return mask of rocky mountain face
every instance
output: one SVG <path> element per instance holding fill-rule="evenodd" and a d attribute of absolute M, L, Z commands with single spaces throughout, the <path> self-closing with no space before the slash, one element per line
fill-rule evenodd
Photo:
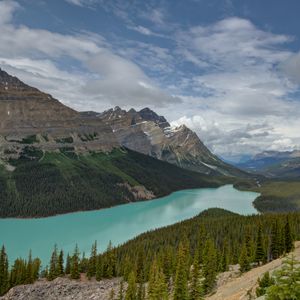
<path fill-rule="evenodd" d="M 225 163 L 216 156 L 212 154 L 193 131 L 183 125 L 176 128 L 170 126 L 166 119 L 148 108 L 137 111 L 133 109 L 126 111 L 118 107 L 106 111 L 102 113 L 90 112 L 79 112 L 67 107 L 51 96 L 25 84 L 15 77 L 11 76 L 0 69 L 0 157 L 3 161 L 20 157 L 25 147 L 31 146 L 43 151 L 53 151 L 67 147 L 78 153 L 84 153 L 92 151 L 108 151 L 121 146 L 191 170 L 210 175 L 245 176 L 245 173 Z"/>
<path fill-rule="evenodd" d="M 283 152 L 271 151 L 265 151 L 256 155 L 249 160 L 241 164 L 237 164 L 238 167 L 244 170 L 264 175 L 268 177 L 300 177 L 300 153 L 299 149 L 294 151 L 287 151 Z"/>
<path fill-rule="evenodd" d="M 191 170 L 206 174 L 214 174 L 230 176 L 246 175 L 237 169 L 225 163 L 216 156 L 211 153 L 198 137 L 196 133 L 191 130 L 184 125 L 177 127 L 172 127 L 163 116 L 159 116 L 149 108 L 145 108 L 139 111 L 132 109 L 128 111 L 123 110 L 119 107 L 108 110 L 98 115 L 103 122 L 111 127 L 119 143 L 124 146 L 130 149 L 179 166 Z"/>

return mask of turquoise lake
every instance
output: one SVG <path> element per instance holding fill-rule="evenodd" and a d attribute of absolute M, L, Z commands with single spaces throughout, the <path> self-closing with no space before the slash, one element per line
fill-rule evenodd
<path fill-rule="evenodd" d="M 43 265 L 47 265 L 54 244 L 57 244 L 58 248 L 71 253 L 77 243 L 81 251 L 89 254 L 92 243 L 97 240 L 99 250 L 105 250 L 110 240 L 115 246 L 128 240 L 143 232 L 175 223 L 195 216 L 205 209 L 216 207 L 222 208 L 245 215 L 257 213 L 252 203 L 259 194 L 251 192 L 244 192 L 234 189 L 232 185 L 226 185 L 219 188 L 208 188 L 179 191 L 162 198 L 149 201 L 126 204 L 106 209 L 94 211 L 73 213 L 40 219 L 0 219 L 0 243 L 5 245 L 11 261 L 17 257 L 27 257 L 30 248 L 33 255 L 42 258 Z"/>

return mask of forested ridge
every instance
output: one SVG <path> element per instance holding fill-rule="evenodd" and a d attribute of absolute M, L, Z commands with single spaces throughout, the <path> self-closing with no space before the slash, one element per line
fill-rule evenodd
<path fill-rule="evenodd" d="M 40 275 L 50 280 L 60 276 L 67 276 L 73 279 L 79 279 L 81 273 L 86 273 L 87 277 L 98 280 L 120 276 L 129 283 L 126 292 L 122 283 L 120 287 L 119 295 L 112 295 L 112 299 L 138 300 L 149 299 L 167 299 L 190 300 L 203 299 L 203 296 L 214 289 L 217 273 L 228 270 L 229 265 L 240 263 L 240 272 L 245 272 L 258 265 L 266 263 L 288 253 L 293 250 L 294 241 L 300 238 L 300 213 L 242 216 L 219 209 L 210 209 L 191 219 L 160 229 L 145 233 L 118 247 L 114 247 L 110 244 L 104 253 L 98 254 L 96 241 L 92 248 L 88 258 L 76 247 L 73 253 L 66 254 L 55 247 L 52 253 L 51 259 L 47 266 L 41 269 L 41 261 L 37 258 L 33 259 L 29 253 L 28 259 L 17 259 L 12 266 L 8 266 L 8 258 L 3 246 L 0 257 L 0 290 L 2 294 L 15 285 L 34 282 Z"/>
<path fill-rule="evenodd" d="M 35 148 L 27 147 L 20 159 L 9 161 L 15 168 L 13 172 L 5 170 L 4 166 L 0 165 L 0 217 L 42 217 L 71 212 L 98 209 L 138 200 L 128 188 L 128 184 L 132 186 L 143 186 L 157 197 L 160 197 L 181 189 L 208 187 L 218 187 L 231 179 L 206 177 L 202 175 L 127 149 L 116 149 L 109 153 L 92 153 L 84 155 L 77 155 L 72 148 L 65 148 L 58 152 L 48 152 L 44 153 Z"/>

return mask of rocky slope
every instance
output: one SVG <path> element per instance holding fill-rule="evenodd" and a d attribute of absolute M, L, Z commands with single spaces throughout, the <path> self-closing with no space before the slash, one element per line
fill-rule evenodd
<path fill-rule="evenodd" d="M 206 298 L 208 300 L 239 300 L 258 299 L 255 294 L 256 287 L 258 286 L 257 283 L 258 278 L 261 278 L 267 271 L 271 274 L 282 267 L 283 259 L 282 257 L 271 262 L 259 267 L 253 269 L 245 273 L 238 277 L 233 274 L 233 276 L 228 276 L 228 280 L 221 283 L 214 294 Z M 295 250 L 289 255 L 293 255 L 296 260 L 300 260 L 300 242 L 298 241 L 295 245 Z M 219 279 L 220 277 L 223 275 L 219 275 Z M 259 299 L 265 299 L 263 297 Z"/>
<path fill-rule="evenodd" d="M 95 281 L 85 281 L 87 280 L 80 281 L 70 280 L 66 278 L 58 278 L 51 282 L 45 280 L 41 280 L 31 285 L 25 285 L 14 287 L 4 296 L 0 298 L 0 300 L 45 300 L 69 300 L 73 299 L 80 300 L 106 300 L 111 299 L 110 295 L 112 288 L 116 296 L 114 299 L 117 299 L 117 295 L 120 283 L 120 279 L 103 280 L 99 282 Z"/>
<path fill-rule="evenodd" d="M 210 152 L 208 148 L 204 145 L 195 132 L 183 125 L 178 127 L 172 127 L 163 116 L 159 116 L 147 107 L 137 112 L 133 109 L 126 111 L 116 107 L 98 115 L 98 117 L 111 127 L 120 144 L 128 148 L 151 156 L 158 159 L 166 161 L 184 168 L 206 174 L 232 176 L 246 176 L 245 173 L 225 163 L 216 156 Z"/>

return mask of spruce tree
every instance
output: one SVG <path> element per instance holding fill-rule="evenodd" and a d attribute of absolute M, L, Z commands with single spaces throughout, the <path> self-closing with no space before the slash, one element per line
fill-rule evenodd
<path fill-rule="evenodd" d="M 292 234 L 290 224 L 288 216 L 286 221 L 285 228 L 285 252 L 288 253 L 292 251 L 294 247 Z"/>
<path fill-rule="evenodd" d="M 256 296 L 258 297 L 262 296 L 266 294 L 267 288 L 275 284 L 275 280 L 271 277 L 269 272 L 266 272 L 263 276 L 263 277 L 258 279 L 258 287 L 256 289 Z"/>
<path fill-rule="evenodd" d="M 129 275 L 127 291 L 126 290 L 125 300 L 137 300 L 137 290 L 136 277 L 133 271 L 129 274 Z"/>
<path fill-rule="evenodd" d="M 79 265 L 79 250 L 77 245 L 76 244 L 75 249 L 73 255 L 71 259 L 71 268 L 70 272 L 72 280 L 73 279 L 78 279 L 80 278 Z"/>
<path fill-rule="evenodd" d="M 57 277 L 57 268 L 58 256 L 57 251 L 57 247 L 55 244 L 51 257 L 50 261 L 50 265 L 47 279 L 50 281 L 51 281 Z"/>
<path fill-rule="evenodd" d="M 60 276 L 64 275 L 64 255 L 63 250 L 61 250 L 59 256 L 58 255 L 57 268 L 57 275 Z"/>
<path fill-rule="evenodd" d="M 203 285 L 202 280 L 203 282 L 202 274 L 200 270 L 199 260 L 198 257 L 198 253 L 196 253 L 195 256 L 191 272 L 191 276 L 190 293 L 189 300 L 202 300 L 203 298 L 204 292 Z"/>
<path fill-rule="evenodd" d="M 5 248 L 6 247 L 2 246 L 0 256 L 0 295 L 3 295 L 8 291 L 9 287 L 9 282 L 8 259 Z"/>
<path fill-rule="evenodd" d="M 255 260 L 259 265 L 262 261 L 264 261 L 265 255 L 263 244 L 262 230 L 262 226 L 263 225 L 259 224 L 258 232 L 256 242 Z"/>
<path fill-rule="evenodd" d="M 92 246 L 91 253 L 88 264 L 88 269 L 87 274 L 88 278 L 94 277 L 96 274 L 97 255 L 97 243 L 96 240 Z"/>
<path fill-rule="evenodd" d="M 300 261 L 297 261 L 293 255 L 287 258 L 284 262 L 283 267 L 274 273 L 275 284 L 268 288 L 266 292 L 266 300 L 276 300 L 280 299 L 287 300 L 296 300 L 300 299 Z"/>
<path fill-rule="evenodd" d="M 148 300 L 168 300 L 168 291 L 167 286 L 165 281 L 165 277 L 161 269 L 158 265 L 155 258 L 151 267 L 150 271 L 148 287 Z"/>
<path fill-rule="evenodd" d="M 99 281 L 103 278 L 103 270 L 102 257 L 100 256 L 98 256 L 96 262 L 96 272 L 95 277 L 96 275 L 96 280 Z"/>
<path fill-rule="evenodd" d="M 211 291 L 215 284 L 217 272 L 217 252 L 213 242 L 210 238 L 206 242 L 203 253 L 203 272 L 204 278 L 205 278 L 203 283 L 204 287 L 204 292 L 206 293 L 210 291 Z"/>
<path fill-rule="evenodd" d="M 69 254 L 67 254 L 66 265 L 65 270 L 65 274 L 68 274 L 66 275 L 70 274 L 71 268 L 71 258 Z"/>
<path fill-rule="evenodd" d="M 241 253 L 239 259 L 240 270 L 241 272 L 245 272 L 249 270 L 250 270 L 250 266 L 248 257 L 247 252 L 246 244 L 244 243 L 242 247 Z"/>
<path fill-rule="evenodd" d="M 270 254 L 270 258 L 271 260 L 276 259 L 280 256 L 281 252 L 280 251 L 280 232 L 278 222 L 276 219 L 275 221 L 273 221 L 271 232 L 271 237 Z"/>
<path fill-rule="evenodd" d="M 187 250 L 183 244 L 182 241 L 179 245 L 177 256 L 177 260 L 176 273 L 174 285 L 174 291 L 173 300 L 187 300 L 188 298 L 188 277 L 187 254 Z"/>
<path fill-rule="evenodd" d="M 31 250 L 30 250 L 28 258 L 28 261 L 26 267 L 26 279 L 25 283 L 28 284 L 30 284 L 34 282 L 33 273 L 33 266 L 32 255 Z"/>

